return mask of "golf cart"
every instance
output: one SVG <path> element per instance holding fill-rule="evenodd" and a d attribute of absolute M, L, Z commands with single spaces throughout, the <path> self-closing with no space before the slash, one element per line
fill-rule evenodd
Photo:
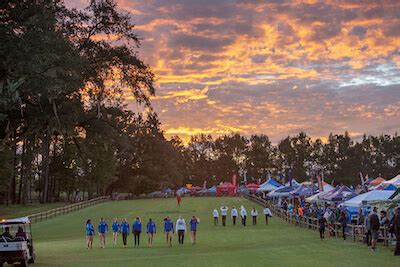
<path fill-rule="evenodd" d="M 4 263 L 12 264 L 18 262 L 23 266 L 27 266 L 29 262 L 30 263 L 34 263 L 35 258 L 35 254 L 33 246 L 33 241 L 31 233 L 31 223 L 29 217 L 24 217 L 13 219 L 0 221 L 0 267 L 2 267 Z"/>

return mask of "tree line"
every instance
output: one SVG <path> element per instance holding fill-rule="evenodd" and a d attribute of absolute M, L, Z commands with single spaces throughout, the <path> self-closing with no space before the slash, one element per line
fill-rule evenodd
<path fill-rule="evenodd" d="M 353 142 L 347 133 L 340 135 L 330 135 L 328 141 L 313 140 L 304 133 L 284 139 L 274 146 L 266 135 L 255 135 L 248 137 L 234 133 L 214 138 L 209 135 L 196 135 L 185 145 L 179 137 L 166 138 L 156 113 L 152 108 L 150 98 L 155 94 L 154 75 L 148 65 L 138 57 L 139 40 L 129 15 L 119 12 L 113 0 L 91 0 L 86 10 L 67 9 L 61 0 L 10 0 L 0 2 L 0 108 L 0 202 L 24 204 L 37 197 L 42 203 L 72 199 L 78 190 L 86 193 L 87 197 L 122 192 L 138 194 L 191 183 L 201 185 L 206 181 L 209 186 L 230 179 L 234 175 L 243 176 L 246 171 L 249 182 L 274 176 L 287 177 L 289 172 L 295 179 L 303 181 L 319 173 L 324 174 L 327 180 L 333 179 L 337 182 L 356 183 L 360 171 L 371 176 L 391 177 L 399 172 L 400 160 L 400 139 L 397 135 L 365 136 L 361 142 Z M 142 112 L 132 112 L 125 104 L 124 98 L 128 93 L 141 107 Z"/>

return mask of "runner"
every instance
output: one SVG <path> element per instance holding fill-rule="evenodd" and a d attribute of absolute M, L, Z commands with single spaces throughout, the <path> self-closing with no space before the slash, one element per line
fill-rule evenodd
<path fill-rule="evenodd" d="M 267 226 L 268 224 L 268 218 L 273 216 L 272 215 L 272 214 L 269 208 L 266 206 L 263 211 L 263 212 L 265 216 L 265 220 Z"/>
<path fill-rule="evenodd" d="M 126 248 L 127 242 L 127 237 L 129 234 L 130 230 L 130 226 L 125 217 L 122 221 L 121 226 L 120 224 L 120 229 L 122 234 L 123 242 L 123 247 Z"/>
<path fill-rule="evenodd" d="M 86 248 L 88 249 L 92 249 L 93 242 L 93 238 L 95 234 L 94 226 L 92 224 L 90 218 L 88 221 L 87 219 L 85 230 L 86 228 Z"/>
<path fill-rule="evenodd" d="M 256 225 L 257 224 L 257 220 L 258 212 L 254 206 L 253 209 L 251 211 L 252 221 L 253 225 Z"/>
<path fill-rule="evenodd" d="M 246 226 L 247 212 L 243 205 L 242 205 L 240 209 L 240 212 L 242 221 L 242 225 L 245 226 Z"/>
<path fill-rule="evenodd" d="M 183 219 L 181 215 L 180 215 L 176 223 L 176 231 L 178 234 L 178 240 L 179 244 L 183 245 L 184 241 L 184 237 L 186 230 L 186 223 L 184 219 Z"/>
<path fill-rule="evenodd" d="M 238 212 L 236 208 L 234 207 L 232 207 L 231 212 L 232 219 L 233 221 L 233 225 L 236 225 L 236 221 L 238 214 Z"/>
<path fill-rule="evenodd" d="M 164 229 L 163 229 L 166 236 L 167 245 L 169 244 L 170 248 L 172 245 L 172 238 L 174 231 L 174 226 L 172 221 L 171 220 L 170 216 L 167 216 L 164 220 Z"/>
<path fill-rule="evenodd" d="M 108 231 L 108 225 L 106 221 L 105 221 L 102 216 L 98 225 L 98 229 L 100 240 L 100 242 L 101 248 L 105 248 L 106 242 L 106 234 Z"/>
<path fill-rule="evenodd" d="M 189 223 L 190 225 L 191 237 L 191 241 L 193 245 L 196 244 L 196 238 L 197 226 L 200 222 L 200 219 L 195 217 L 193 214 L 192 218 Z"/>
<path fill-rule="evenodd" d="M 140 236 L 142 229 L 142 225 L 139 217 L 136 217 L 136 219 L 132 226 L 132 231 L 134 235 L 134 245 L 135 247 L 140 245 Z"/>
<path fill-rule="evenodd" d="M 217 226 L 218 224 L 218 220 L 219 214 L 217 209 L 214 209 L 213 214 L 214 221 L 214 225 Z"/>
<path fill-rule="evenodd" d="M 176 197 L 179 208 L 180 207 L 181 201 L 182 199 L 180 194 L 177 194 L 177 197 Z"/>
<path fill-rule="evenodd" d="M 113 238 L 115 246 L 117 244 L 118 232 L 120 232 L 120 223 L 118 223 L 117 218 L 114 218 L 114 222 L 112 224 Z"/>
<path fill-rule="evenodd" d="M 223 206 L 219 209 L 221 210 L 222 222 L 222 224 L 225 228 L 226 224 L 226 219 L 228 208 L 229 207 Z"/>
<path fill-rule="evenodd" d="M 156 232 L 156 225 L 152 220 L 151 218 L 150 218 L 146 228 L 147 228 L 148 239 L 148 243 L 150 247 L 153 245 L 153 236 Z"/>

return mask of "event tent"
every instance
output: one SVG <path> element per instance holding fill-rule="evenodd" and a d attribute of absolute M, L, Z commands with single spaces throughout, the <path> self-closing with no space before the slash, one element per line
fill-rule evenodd
<path fill-rule="evenodd" d="M 183 187 L 179 189 L 175 192 L 178 194 L 185 194 L 190 192 L 190 190 L 185 187 Z"/>
<path fill-rule="evenodd" d="M 396 186 L 399 187 L 400 187 L 400 174 L 395 177 L 387 181 L 381 183 L 381 185 L 384 184 L 382 185 L 387 185 L 391 184 Z"/>
<path fill-rule="evenodd" d="M 285 187 L 280 187 L 274 190 L 269 193 L 268 192 L 268 196 L 273 198 L 274 197 L 287 197 L 289 196 L 291 191 L 295 190 L 298 187 L 290 186 L 283 186 Z"/>
<path fill-rule="evenodd" d="M 289 186 L 293 186 L 295 187 L 300 186 L 300 182 L 299 184 L 295 179 L 290 180 L 292 181 L 288 181 L 287 184 L 286 182 L 284 186 L 286 187 Z"/>
<path fill-rule="evenodd" d="M 368 183 L 370 184 L 368 185 L 372 186 L 376 186 L 380 184 L 381 184 L 381 183 L 386 181 L 385 179 L 381 177 L 378 177 L 376 178 Z"/>
<path fill-rule="evenodd" d="M 217 196 L 221 196 L 226 195 L 231 196 L 235 196 L 237 192 L 237 187 L 233 185 L 234 184 L 227 182 L 223 182 L 225 183 L 222 183 L 216 187 L 217 192 Z"/>
<path fill-rule="evenodd" d="M 289 195 L 296 196 L 300 197 L 305 196 L 305 197 L 313 195 L 313 189 L 305 185 L 301 185 L 295 189 L 289 193 L 291 194 Z"/>
<path fill-rule="evenodd" d="M 341 202 L 349 199 L 355 196 L 357 196 L 356 195 L 353 190 L 348 187 L 344 185 L 342 186 L 341 186 L 333 192 L 331 191 L 333 193 L 324 196 L 323 199 L 324 200 L 328 202 Z"/>
<path fill-rule="evenodd" d="M 324 187 L 324 191 L 320 192 L 309 197 L 305 199 L 306 201 L 307 202 L 312 203 L 316 203 L 318 204 L 324 202 L 323 199 L 324 196 L 328 194 L 333 190 L 335 189 L 333 186 L 332 188 L 326 191 Z"/>
<path fill-rule="evenodd" d="M 282 186 L 283 185 L 276 181 L 271 178 L 270 177 L 267 181 L 260 185 L 260 186 L 257 190 L 257 192 L 269 192 L 274 190 Z"/>
<path fill-rule="evenodd" d="M 385 200 L 389 199 L 394 193 L 396 191 L 382 190 L 374 190 L 359 195 L 352 198 L 344 202 L 344 206 L 349 207 L 357 207 L 357 208 L 361 207 L 366 204 L 370 201 Z"/>

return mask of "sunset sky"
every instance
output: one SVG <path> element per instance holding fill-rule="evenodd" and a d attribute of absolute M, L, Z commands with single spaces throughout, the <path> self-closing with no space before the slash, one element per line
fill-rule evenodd
<path fill-rule="evenodd" d="M 142 39 L 139 53 L 141 58 L 150 65 L 156 75 L 156 95 L 152 102 L 168 135 L 178 135 L 185 139 L 190 134 L 209 133 L 215 136 L 232 132 L 239 132 L 246 135 L 265 132 L 274 142 L 303 130 L 313 137 L 326 137 L 330 132 L 341 133 L 347 130 L 354 139 L 363 134 L 400 133 L 400 1 L 363 1 L 353 0 L 331 1 L 278 1 L 176 0 L 118 0 L 120 10 L 130 13 L 139 35 Z M 66 0 L 67 6 L 80 8 L 87 5 L 87 0 Z M 132 99 L 130 104 L 134 108 Z"/>

